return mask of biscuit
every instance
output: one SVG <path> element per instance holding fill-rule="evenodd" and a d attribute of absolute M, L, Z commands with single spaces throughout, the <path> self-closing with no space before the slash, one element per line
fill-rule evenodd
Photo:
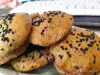
<path fill-rule="evenodd" d="M 100 66 L 99 68 L 100 62 L 100 37 L 93 32 L 90 31 L 86 29 L 80 28 L 75 29 L 73 28 L 67 37 L 62 41 L 61 42 L 54 45 L 50 47 L 50 52 L 54 57 L 55 59 L 54 64 L 57 70 L 61 71 L 59 72 L 67 75 L 77 75 L 82 72 L 99 72 L 100 70 Z"/>
<path fill-rule="evenodd" d="M 12 60 L 11 63 L 11 64 L 14 68 L 15 70 L 23 72 L 31 71 L 32 70 L 37 69 L 46 65 L 46 63 L 47 65 L 49 61 L 48 60 L 48 56 L 49 54 L 48 49 L 43 49 L 40 50 L 38 49 L 39 50 L 35 49 L 35 50 L 27 49 L 27 52 L 26 52 L 17 58 Z M 29 51 L 29 52 L 28 53 L 28 51 Z"/>
<path fill-rule="evenodd" d="M 3 20 L 0 24 L 0 64 L 3 64 L 7 62 L 11 59 L 16 57 L 25 51 L 21 51 L 18 49 L 24 45 L 24 42 L 25 44 L 28 36 L 29 36 L 31 29 L 32 25 L 31 24 L 31 19 L 28 14 L 24 13 L 16 13 L 11 14 L 8 14 Z"/>
<path fill-rule="evenodd" d="M 40 15 L 40 16 L 33 20 L 32 25 L 33 25 L 32 30 L 30 37 L 30 43 L 32 43 L 32 44 L 41 46 L 46 47 L 56 43 L 57 42 L 61 40 L 66 36 L 67 36 L 68 33 L 71 28 L 74 21 L 73 22 L 73 17 L 70 15 L 64 12 L 58 11 L 47 11 L 49 12 L 44 12 L 44 14 Z"/>

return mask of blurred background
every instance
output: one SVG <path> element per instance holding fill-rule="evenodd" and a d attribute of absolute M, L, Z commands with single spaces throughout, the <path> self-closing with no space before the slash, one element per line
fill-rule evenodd
<path fill-rule="evenodd" d="M 50 10 L 59 10 L 69 13 L 73 15 L 75 21 L 74 25 L 81 27 L 90 28 L 91 30 L 91 28 L 93 29 L 100 30 L 100 0 L 0 0 L 0 16 L 1 20 L 3 15 L 4 16 L 8 14 L 10 12 L 8 11 L 15 12 L 19 12 L 19 11 L 23 12 L 28 12 L 26 13 L 33 12 L 42 12 Z M 21 10 L 14 11 L 17 9 L 18 9 L 21 8 Z M 12 11 L 11 11 L 12 9 L 16 9 Z M 26 10 L 27 8 L 27 11 Z"/>

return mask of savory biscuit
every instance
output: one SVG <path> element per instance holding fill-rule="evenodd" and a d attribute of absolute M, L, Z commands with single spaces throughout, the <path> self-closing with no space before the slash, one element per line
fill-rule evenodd
<path fill-rule="evenodd" d="M 38 50 L 37 49 L 32 51 L 29 50 L 31 49 L 28 49 L 26 50 L 31 52 L 26 52 L 17 58 L 12 60 L 11 63 L 15 70 L 25 72 L 33 70 L 41 67 L 46 65 L 47 63 L 48 65 L 48 56 L 49 54 L 48 49 L 44 49 Z"/>
<path fill-rule="evenodd" d="M 60 73 L 68 75 L 77 75 L 82 72 L 99 72 L 100 70 L 100 66 L 99 68 L 100 62 L 100 37 L 93 32 L 90 31 L 86 29 L 80 28 L 76 28 L 78 29 L 72 29 L 68 36 L 62 41 L 61 42 L 50 47 L 50 53 L 54 56 L 55 60 L 54 64 L 56 68 Z"/>
<path fill-rule="evenodd" d="M 64 12 L 58 11 L 49 11 L 47 12 L 43 12 L 45 13 L 41 15 L 35 19 L 33 19 L 32 26 L 33 24 L 32 31 L 30 37 L 30 41 L 32 44 L 46 47 L 56 43 L 57 42 L 63 39 L 68 33 L 71 28 L 74 21 L 73 22 L 73 18 L 72 15 L 70 15 Z"/>
<path fill-rule="evenodd" d="M 31 29 L 31 19 L 28 14 L 24 13 L 12 13 L 14 14 L 9 14 L 4 18 L 0 24 L 0 65 L 5 63 L 9 61 L 11 59 L 16 57 L 25 51 L 20 51 L 20 49 L 18 49 L 24 45 L 24 42 L 25 44 L 28 36 L 29 36 Z"/>

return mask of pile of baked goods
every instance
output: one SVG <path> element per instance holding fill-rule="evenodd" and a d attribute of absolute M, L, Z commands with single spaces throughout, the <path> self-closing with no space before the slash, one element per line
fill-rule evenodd
<path fill-rule="evenodd" d="M 98 35 L 91 31 L 87 29 L 81 28 L 72 28 L 72 26 L 74 23 L 74 21 L 72 15 L 66 13 L 61 11 L 47 11 L 42 14 L 34 13 L 30 15 L 25 13 L 19 13 L 9 14 L 1 21 L 0 22 L 0 65 L 7 63 L 11 64 L 16 71 L 27 72 L 27 71 L 31 71 L 35 69 L 37 69 L 46 65 L 50 62 L 52 62 L 59 73 L 66 75 L 93 75 L 97 73 L 95 72 L 100 72 L 100 66 L 99 68 L 100 62 L 100 38 Z"/>

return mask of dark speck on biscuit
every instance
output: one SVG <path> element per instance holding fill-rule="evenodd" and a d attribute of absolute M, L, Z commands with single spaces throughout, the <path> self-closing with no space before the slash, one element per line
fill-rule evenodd
<path fill-rule="evenodd" d="M 70 58 L 71 56 L 71 55 L 68 51 L 67 54 Z"/>
<path fill-rule="evenodd" d="M 80 44 L 77 45 L 80 46 Z"/>
<path fill-rule="evenodd" d="M 94 33 L 91 33 L 89 37 L 90 37 L 91 40 L 94 40 L 95 38 L 95 37 Z"/>
<path fill-rule="evenodd" d="M 75 33 L 71 32 L 72 35 L 75 35 Z"/>
<path fill-rule="evenodd" d="M 84 37 L 85 36 L 82 31 L 80 34 L 81 37 Z"/>
<path fill-rule="evenodd" d="M 13 42 L 16 40 L 12 39 Z"/>
<path fill-rule="evenodd" d="M 31 68 L 34 68 L 34 66 L 31 66 Z"/>
<path fill-rule="evenodd" d="M 77 46 L 76 48 L 75 46 L 75 50 L 78 50 Z"/>
<path fill-rule="evenodd" d="M 94 43 L 95 42 L 90 42 L 88 45 L 88 47 L 92 47 L 92 46 Z"/>
<path fill-rule="evenodd" d="M 44 28 L 41 32 L 40 34 L 43 35 L 46 28 L 47 30 L 47 27 L 46 27 L 44 27 Z"/>
<path fill-rule="evenodd" d="M 96 62 L 96 57 L 97 56 L 93 55 L 93 64 L 97 63 Z"/>
<path fill-rule="evenodd" d="M 52 19 L 53 18 L 49 18 L 48 21 L 48 23 L 51 23 Z"/>
<path fill-rule="evenodd" d="M 1 48 L 1 51 L 5 50 L 3 49 L 5 48 Z"/>
<path fill-rule="evenodd" d="M 12 44 L 10 44 L 10 47 L 12 47 Z"/>
<path fill-rule="evenodd" d="M 40 18 L 40 19 L 34 22 L 32 22 L 32 25 L 39 26 L 40 24 L 40 23 L 44 22 L 45 18 Z"/>
<path fill-rule="evenodd" d="M 22 67 L 25 68 L 25 66 Z"/>
<path fill-rule="evenodd" d="M 64 50 L 64 46 L 60 46 L 61 49 Z"/>
<path fill-rule="evenodd" d="M 87 43 L 88 39 L 87 37 L 86 37 L 84 37 L 84 41 L 86 41 Z"/>
<path fill-rule="evenodd" d="M 77 35 L 76 38 L 78 38 Z"/>
<path fill-rule="evenodd" d="M 98 51 L 100 51 L 100 48 L 97 48 Z"/>
<path fill-rule="evenodd" d="M 34 60 L 34 56 L 32 56 L 32 60 Z"/>
<path fill-rule="evenodd" d="M 81 42 L 77 40 L 76 43 Z"/>
<path fill-rule="evenodd" d="M 66 51 L 68 48 L 65 48 Z"/>
<path fill-rule="evenodd" d="M 69 44 L 70 48 L 73 48 L 72 44 Z"/>
<path fill-rule="evenodd" d="M 67 44 L 70 42 L 66 41 Z"/>
<path fill-rule="evenodd" d="M 14 34 L 14 32 L 12 30 L 12 34 Z"/>
<path fill-rule="evenodd" d="M 24 62 L 25 62 L 25 60 L 21 61 Z"/>
<path fill-rule="evenodd" d="M 41 52 L 40 53 L 39 58 L 41 58 L 44 54 Z"/>
<path fill-rule="evenodd" d="M 7 14 L 9 15 L 6 17 L 8 20 L 12 20 L 12 19 L 15 15 L 15 13 L 11 14 Z"/>
<path fill-rule="evenodd" d="M 62 12 L 61 17 L 64 17 L 64 13 L 63 14 Z"/>
<path fill-rule="evenodd" d="M 64 58 L 63 57 L 63 55 L 59 55 L 60 59 Z"/>
<path fill-rule="evenodd" d="M 51 57 L 49 61 L 50 62 L 55 62 L 55 58 L 51 53 Z"/>
<path fill-rule="evenodd" d="M 80 49 L 84 55 L 85 53 L 86 55 L 87 47 L 86 49 L 80 48 Z"/>
<path fill-rule="evenodd" d="M 97 75 L 97 72 L 94 72 L 93 75 Z"/>
<path fill-rule="evenodd" d="M 72 20 L 72 18 L 68 18 L 71 20 Z"/>
<path fill-rule="evenodd" d="M 9 42 L 9 38 L 7 37 L 2 37 L 1 39 L 3 42 L 7 41 L 5 42 Z"/>
<path fill-rule="evenodd" d="M 99 46 L 97 43 L 96 46 Z"/>
<path fill-rule="evenodd" d="M 74 66 L 74 69 L 79 69 L 79 67 L 78 66 Z"/>
<path fill-rule="evenodd" d="M 17 61 L 20 62 L 20 60 Z"/>

